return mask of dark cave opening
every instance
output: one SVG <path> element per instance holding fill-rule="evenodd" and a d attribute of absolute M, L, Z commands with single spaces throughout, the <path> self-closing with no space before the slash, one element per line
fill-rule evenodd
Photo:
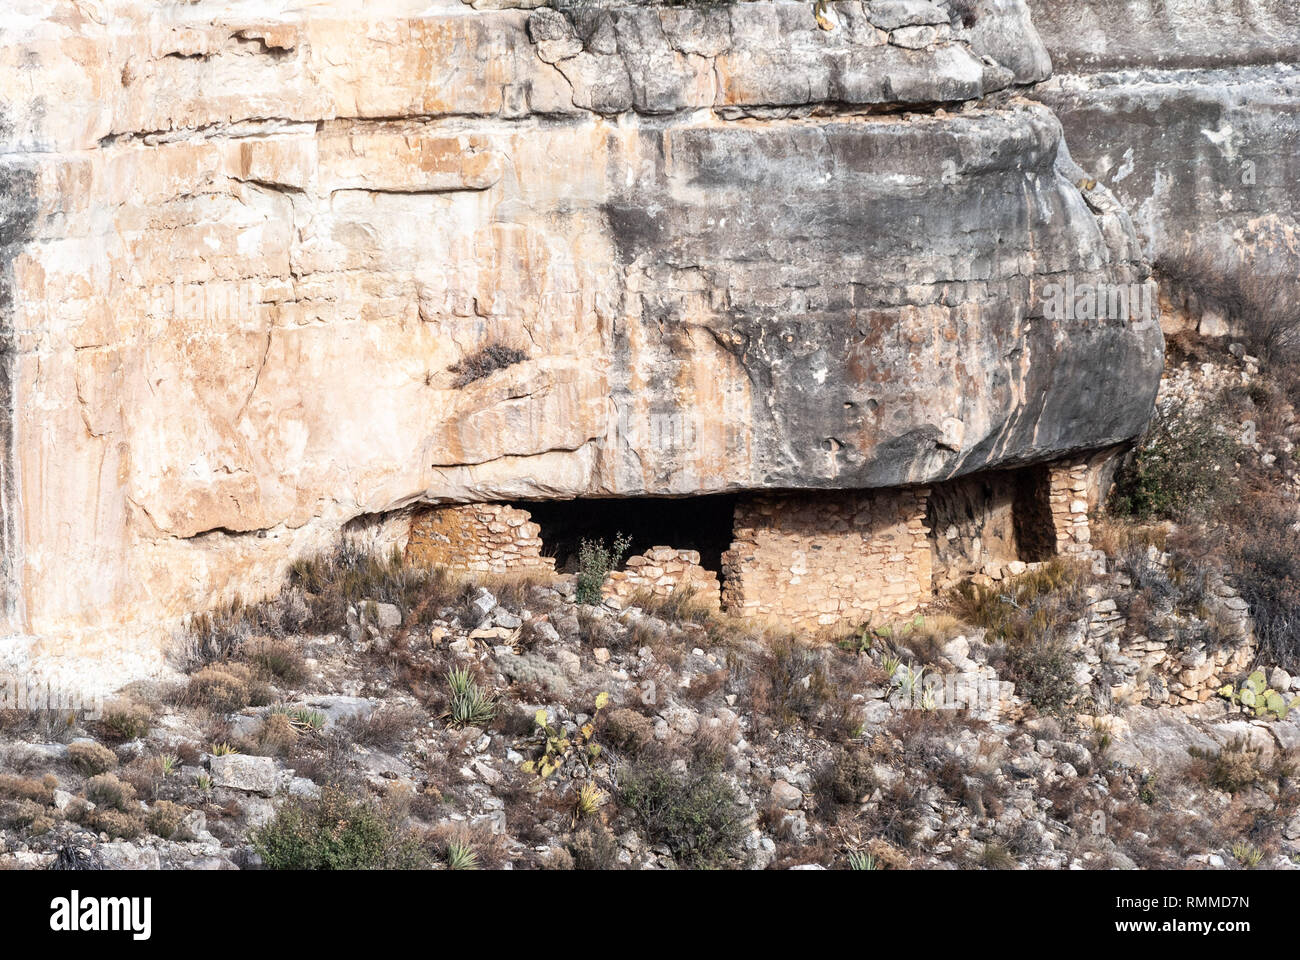
<path fill-rule="evenodd" d="M 603 540 L 609 546 L 620 533 L 632 541 L 624 560 L 659 546 L 698 551 L 702 568 L 721 573 L 721 554 L 730 548 L 733 537 L 735 495 L 719 494 L 680 498 L 651 498 L 587 499 L 517 502 L 539 526 L 543 555 L 555 557 L 557 572 L 575 572 L 582 540 Z"/>

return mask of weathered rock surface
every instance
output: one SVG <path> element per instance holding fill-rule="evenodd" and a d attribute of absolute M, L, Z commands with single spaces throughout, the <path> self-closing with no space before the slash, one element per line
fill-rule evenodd
<path fill-rule="evenodd" d="M 1041 288 L 1052 281 L 1147 283 L 1148 272 L 1125 214 L 1101 187 L 1084 194 L 1052 113 L 1014 90 L 1047 77 L 1050 63 L 1020 0 L 979 4 L 979 16 L 924 2 L 832 3 L 821 26 L 809 4 L 756 2 L 698 10 L 638 6 L 529 11 L 450 2 L 318 3 L 304 11 L 200 1 L 173 8 L 123 0 L 73 6 L 18 0 L 0 37 L 0 312 L 4 318 L 3 562 L 8 633 L 37 640 L 36 655 L 96 655 L 103 678 L 139 669 L 123 652 L 155 653 L 168 625 L 219 600 L 271 590 L 294 557 L 323 548 L 347 525 L 390 543 L 401 529 L 371 522 L 421 500 L 684 494 L 767 488 L 860 488 L 916 483 L 1113 444 L 1145 425 L 1160 372 L 1162 334 L 1153 322 L 1044 320 Z M 489 344 L 517 349 L 525 358 L 465 384 L 454 368 Z"/>
<path fill-rule="evenodd" d="M 1034 22 L 1051 51 L 1058 75 L 1033 93 L 1059 115 L 1075 158 L 1111 188 L 1130 213 L 1154 263 L 1171 282 L 1163 291 L 1200 321 L 1203 333 L 1222 335 L 1240 307 L 1267 304 L 1276 311 L 1287 293 L 1296 302 L 1300 269 L 1300 172 L 1296 166 L 1300 151 L 1300 7 L 1287 0 L 1030 0 Z"/>

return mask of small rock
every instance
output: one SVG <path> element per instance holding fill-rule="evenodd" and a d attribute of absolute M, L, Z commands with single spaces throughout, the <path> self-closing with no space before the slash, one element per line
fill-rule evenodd
<path fill-rule="evenodd" d="M 274 759 L 267 757 L 233 754 L 224 756 L 212 756 L 209 761 L 213 785 L 268 796 L 275 793 L 278 781 Z"/>
<path fill-rule="evenodd" d="M 771 787 L 771 799 L 774 804 L 785 809 L 798 809 L 803 803 L 803 793 L 797 788 L 783 779 L 777 779 Z"/>

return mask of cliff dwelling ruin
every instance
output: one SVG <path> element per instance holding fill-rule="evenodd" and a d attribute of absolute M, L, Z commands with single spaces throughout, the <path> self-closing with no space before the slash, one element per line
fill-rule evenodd
<path fill-rule="evenodd" d="M 700 602 L 735 615 L 767 617 L 805 626 L 887 621 L 914 615 L 940 591 L 968 578 L 997 580 L 1055 556 L 1087 550 L 1089 501 L 1096 498 L 1096 468 L 1105 456 L 991 471 L 923 487 L 868 490 L 787 491 L 674 498 L 610 498 L 441 505 L 421 509 L 412 520 L 406 556 L 410 561 L 497 574 L 534 570 L 575 573 L 583 541 L 611 544 L 620 536 L 630 544 L 603 588 L 607 598 L 623 605 L 646 593 L 662 597 L 687 588 Z"/>

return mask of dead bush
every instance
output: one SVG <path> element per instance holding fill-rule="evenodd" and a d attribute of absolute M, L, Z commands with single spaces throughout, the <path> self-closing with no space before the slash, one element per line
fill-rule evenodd
<path fill-rule="evenodd" d="M 449 368 L 456 376 L 452 386 L 459 389 L 484 378 L 497 371 L 519 363 L 527 359 L 527 354 L 521 350 L 498 343 L 491 343 L 468 355 Z"/>
<path fill-rule="evenodd" d="M 0 797 L 16 800 L 34 802 L 42 806 L 50 805 L 53 801 L 53 791 L 58 787 L 58 781 L 51 773 L 39 780 L 11 775 L 0 775 Z"/>
<path fill-rule="evenodd" d="M 68 761 L 75 769 L 87 776 L 91 776 L 109 771 L 118 765 L 118 759 L 113 752 L 100 744 L 92 741 L 77 741 L 68 746 Z"/>
<path fill-rule="evenodd" d="M 120 700 L 105 704 L 99 723 L 100 730 L 106 739 L 122 741 L 135 739 L 146 736 L 152 723 L 152 713 L 147 706 L 128 700 Z"/>
<path fill-rule="evenodd" d="M 111 772 L 95 776 L 86 782 L 84 796 L 98 807 L 105 807 L 125 812 L 130 804 L 135 800 L 136 792 L 132 786 L 121 781 Z"/>
<path fill-rule="evenodd" d="M 258 636 L 247 641 L 238 649 L 238 657 L 254 669 L 286 686 L 297 688 L 306 683 L 310 675 L 304 658 L 296 644 L 287 639 L 278 639 L 267 636 Z"/>
<path fill-rule="evenodd" d="M 649 718 L 628 708 L 617 708 L 605 716 L 601 739 L 612 747 L 635 754 L 654 741 L 654 724 Z"/>

